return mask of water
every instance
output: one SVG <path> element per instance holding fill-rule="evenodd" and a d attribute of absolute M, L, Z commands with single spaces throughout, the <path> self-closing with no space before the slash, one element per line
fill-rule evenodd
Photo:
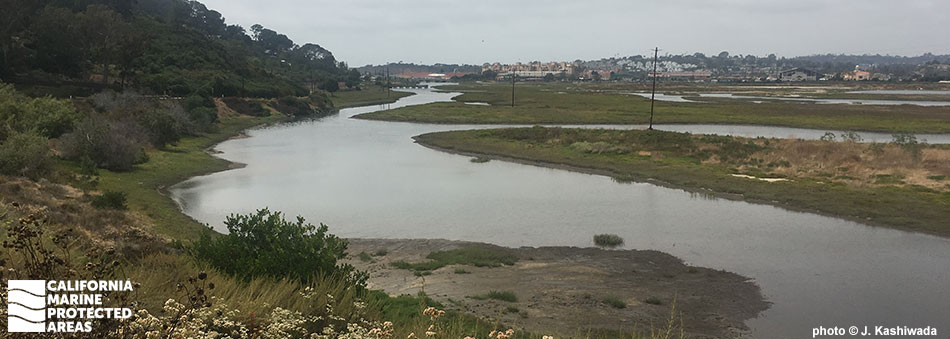
<path fill-rule="evenodd" d="M 847 93 L 868 94 L 885 94 L 908 95 L 950 95 L 950 90 L 861 90 L 857 91 L 852 91 Z"/>
<path fill-rule="evenodd" d="M 950 101 L 931 101 L 909 100 L 893 100 L 871 99 L 845 99 L 823 98 L 782 97 L 762 96 L 754 96 L 738 95 L 730 93 L 701 93 L 700 97 L 722 98 L 741 99 L 772 100 L 806 102 L 813 102 L 823 104 L 853 104 L 876 105 L 906 105 L 929 106 L 950 106 Z"/>
<path fill-rule="evenodd" d="M 355 114 L 413 104 L 448 100 L 458 93 L 436 93 L 426 90 L 413 90 L 418 95 L 402 98 L 395 104 L 341 110 L 339 115 L 317 120 L 250 130 L 250 138 L 230 140 L 216 147 L 226 159 L 247 164 L 244 168 L 193 178 L 171 188 L 171 195 L 189 216 L 223 230 L 222 220 L 228 213 L 248 213 L 264 206 L 330 225 L 332 232 L 343 237 L 409 238 L 439 238 L 485 242 L 506 246 L 591 246 L 594 233 L 616 233 L 625 239 L 627 248 L 654 249 L 674 254 L 691 264 L 728 270 L 753 278 L 773 306 L 748 324 L 759 338 L 808 338 L 814 326 L 889 325 L 938 326 L 941 334 L 950 330 L 950 240 L 942 238 L 863 225 L 845 220 L 784 210 L 776 207 L 720 199 L 647 184 L 619 184 L 606 177 L 497 161 L 478 164 L 466 157 L 439 152 L 412 143 L 410 137 L 428 132 L 496 126 L 432 125 L 348 119 Z M 796 129 L 751 127 L 780 136 L 824 132 Z M 695 128 L 724 128 L 723 132 L 738 132 L 733 127 L 699 125 Z"/>
<path fill-rule="evenodd" d="M 754 96 L 740 95 L 729 93 L 700 93 L 692 95 L 695 96 L 713 98 L 742 99 L 751 100 L 755 103 L 761 103 L 765 100 L 792 101 L 801 102 L 811 102 L 823 104 L 846 104 L 883 105 L 906 105 L 929 106 L 950 106 L 950 101 L 899 100 L 867 99 L 844 99 L 822 98 L 789 97 L 767 96 Z M 669 95 L 657 93 L 655 100 L 659 101 L 678 102 L 699 102 L 692 100 L 686 99 L 684 95 Z M 900 92 L 883 91 L 871 91 L 851 92 L 856 93 L 895 94 L 909 94 Z M 646 98 L 650 98 L 651 93 L 628 93 Z M 909 92 L 945 92 L 943 91 L 906 91 Z M 950 92 L 940 93 L 941 94 L 950 94 Z M 935 94 L 933 93 L 919 93 L 922 94 Z"/>

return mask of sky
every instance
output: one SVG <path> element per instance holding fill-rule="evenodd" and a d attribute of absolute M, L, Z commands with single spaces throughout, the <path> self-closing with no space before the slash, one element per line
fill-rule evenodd
<path fill-rule="evenodd" d="M 570 61 L 652 54 L 652 48 L 660 47 L 660 54 L 690 54 L 698 52 L 713 55 L 725 50 L 733 54 L 765 56 L 771 53 L 786 57 L 830 53 L 899 55 L 950 54 L 950 0 L 656 0 L 652 1 L 578 0 L 290 0 L 199 0 L 210 8 L 221 12 L 229 24 L 238 24 L 247 28 L 256 23 L 285 34 L 299 44 L 310 42 L 319 44 L 353 67 L 391 62 L 481 64 L 488 62 Z"/>

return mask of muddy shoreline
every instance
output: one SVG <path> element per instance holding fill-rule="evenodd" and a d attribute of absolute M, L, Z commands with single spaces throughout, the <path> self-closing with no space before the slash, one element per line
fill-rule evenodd
<path fill-rule="evenodd" d="M 726 338 L 749 337 L 749 331 L 744 322 L 770 307 L 757 285 L 748 278 L 730 272 L 686 265 L 682 260 L 666 253 L 650 250 L 611 250 L 571 247 L 509 248 L 481 243 L 435 239 L 349 239 L 347 262 L 370 274 L 368 288 L 382 290 L 392 295 L 425 293 L 449 309 L 472 313 L 504 324 L 542 334 L 557 334 L 561 337 L 574 335 L 587 329 L 630 332 L 636 329 L 645 330 L 666 325 L 674 305 L 688 336 L 694 338 Z M 493 268 L 453 265 L 434 270 L 431 275 L 419 276 L 408 270 L 391 267 L 393 261 L 422 262 L 430 252 L 455 249 L 464 247 L 482 247 L 515 255 L 520 259 L 515 265 Z M 514 292 L 519 301 L 479 300 L 471 298 L 493 290 Z M 602 300 L 608 297 L 616 298 L 627 304 L 624 308 L 612 307 Z M 360 259 L 361 253 L 370 254 L 370 260 Z M 372 255 L 382 250 L 386 252 L 382 255 Z M 457 273 L 458 268 L 468 273 Z"/>

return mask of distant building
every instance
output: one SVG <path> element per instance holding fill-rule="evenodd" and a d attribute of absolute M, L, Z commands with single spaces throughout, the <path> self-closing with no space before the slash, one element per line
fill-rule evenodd
<path fill-rule="evenodd" d="M 656 76 L 659 78 L 665 78 L 673 80 L 707 80 L 711 77 L 712 73 L 704 71 L 697 71 L 687 72 L 657 72 Z M 647 77 L 651 78 L 654 77 L 654 73 L 650 72 Z"/>
<path fill-rule="evenodd" d="M 866 81 L 871 80 L 872 76 L 870 72 L 859 70 L 859 66 L 855 66 L 855 70 L 851 72 L 845 73 L 842 76 L 843 80 L 850 81 Z"/>
<path fill-rule="evenodd" d="M 777 77 L 779 81 L 790 82 L 813 81 L 817 81 L 820 74 L 814 71 L 802 68 L 791 68 L 793 69 L 786 70 L 779 72 Z"/>

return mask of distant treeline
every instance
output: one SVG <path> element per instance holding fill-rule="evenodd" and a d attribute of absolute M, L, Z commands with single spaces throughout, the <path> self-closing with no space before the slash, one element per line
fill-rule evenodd
<path fill-rule="evenodd" d="M 38 94 L 71 95 L 87 95 L 106 89 L 134 88 L 143 92 L 178 96 L 197 95 L 266 97 L 303 96 L 315 89 L 335 90 L 339 81 L 355 87 L 359 82 L 359 72 L 336 60 L 331 52 L 316 44 L 298 45 L 285 35 L 259 25 L 252 26 L 249 31 L 239 25 L 228 25 L 221 14 L 196 1 L 186 0 L 4 0 L 0 18 L 0 80 L 21 84 L 21 88 L 41 88 Z"/>

